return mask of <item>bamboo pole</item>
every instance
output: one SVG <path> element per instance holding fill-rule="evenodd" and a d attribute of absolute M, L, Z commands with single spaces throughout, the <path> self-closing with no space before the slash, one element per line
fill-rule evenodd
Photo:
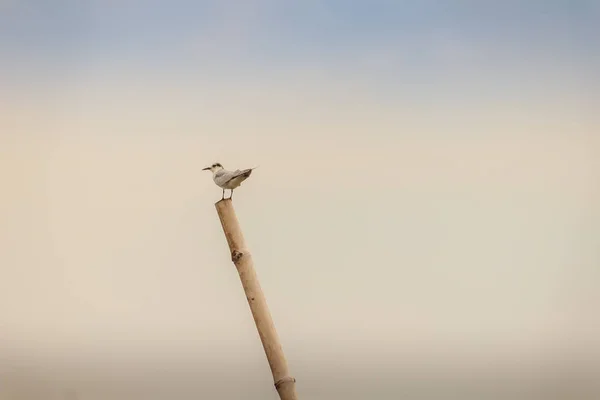
<path fill-rule="evenodd" d="M 296 379 L 290 376 L 287 363 L 265 298 L 255 271 L 251 255 L 248 250 L 232 204 L 231 199 L 224 199 L 214 203 L 230 249 L 232 260 L 239 274 L 243 288 L 271 370 L 275 387 L 281 400 L 298 400 L 295 385 Z"/>

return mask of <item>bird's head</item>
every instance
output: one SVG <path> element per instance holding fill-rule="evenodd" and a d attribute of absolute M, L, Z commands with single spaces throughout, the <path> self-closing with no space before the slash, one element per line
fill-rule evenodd
<path fill-rule="evenodd" d="M 204 170 L 208 170 L 214 173 L 215 172 L 224 168 L 223 167 L 220 163 L 216 162 L 218 163 L 214 163 L 212 166 L 208 167 L 202 169 Z"/>

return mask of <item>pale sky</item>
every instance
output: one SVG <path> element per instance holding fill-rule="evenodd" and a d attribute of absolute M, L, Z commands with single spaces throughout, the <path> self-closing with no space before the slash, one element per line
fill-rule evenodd
<path fill-rule="evenodd" d="M 222 398 L 277 399 L 268 365 L 213 205 L 222 194 L 202 168 L 217 161 L 231 169 L 260 166 L 235 193 L 234 203 L 301 398 L 398 398 L 421 378 L 441 389 L 447 377 L 464 367 L 466 376 L 487 366 L 496 376 L 528 363 L 564 367 L 568 362 L 600 361 L 600 121 L 600 45 L 600 3 L 596 1 L 509 1 L 494 5 L 471 1 L 376 1 L 351 3 L 338 1 L 153 2 L 0 0 L 0 379 L 0 399 L 63 399 L 66 390 L 83 400 Z"/>

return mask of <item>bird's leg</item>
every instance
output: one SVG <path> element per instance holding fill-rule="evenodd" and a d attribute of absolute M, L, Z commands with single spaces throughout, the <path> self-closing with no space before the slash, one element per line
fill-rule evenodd
<path fill-rule="evenodd" d="M 230 199 L 232 199 L 233 189 L 231 189 L 230 194 L 229 200 Z"/>
<path fill-rule="evenodd" d="M 225 190 L 224 188 L 222 191 L 222 200 L 224 200 Z"/>

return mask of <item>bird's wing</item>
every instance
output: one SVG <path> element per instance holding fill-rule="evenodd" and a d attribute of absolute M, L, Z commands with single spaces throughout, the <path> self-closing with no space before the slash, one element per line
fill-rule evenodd
<path fill-rule="evenodd" d="M 249 169 L 230 171 L 222 170 L 215 172 L 215 182 L 220 185 L 223 185 L 236 178 L 242 176 L 246 178 L 251 175 L 251 171 L 255 168 L 249 168 Z"/>
<path fill-rule="evenodd" d="M 216 172 L 215 171 L 214 180 L 216 184 L 220 185 L 225 184 L 231 177 L 232 171 L 220 170 Z"/>
<path fill-rule="evenodd" d="M 237 170 L 233 171 L 222 170 L 215 172 L 215 182 L 222 185 L 241 175 L 243 175 L 244 171 Z"/>
<path fill-rule="evenodd" d="M 243 176 L 246 178 L 249 176 L 252 170 L 252 169 L 239 170 L 239 169 L 235 171 L 232 171 L 225 182 L 228 182 L 238 177 Z"/>

